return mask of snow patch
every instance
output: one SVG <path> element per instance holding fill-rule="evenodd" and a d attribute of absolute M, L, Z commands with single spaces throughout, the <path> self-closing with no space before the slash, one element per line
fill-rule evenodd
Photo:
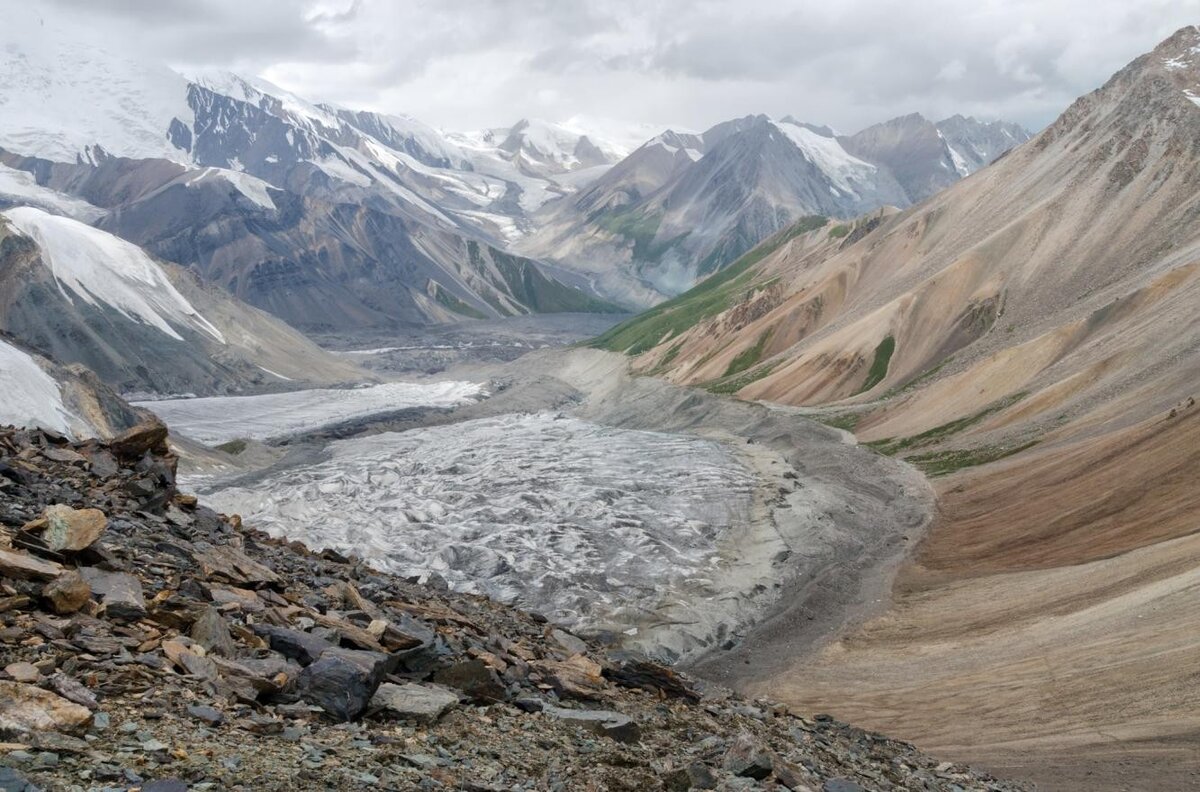
<path fill-rule="evenodd" d="M 223 344 L 225 340 L 219 330 L 205 319 L 173 286 L 162 269 L 140 248 L 105 232 L 69 218 L 54 216 L 33 207 L 19 207 L 2 213 L 20 233 L 31 238 L 41 250 L 41 259 L 49 267 L 63 294 L 70 300 L 69 291 L 91 305 L 106 304 L 129 319 L 149 325 L 177 340 L 183 340 L 171 324 L 195 327 Z"/>
<path fill-rule="evenodd" d="M 57 214 L 62 214 L 84 222 L 92 222 L 105 215 L 105 211 L 87 202 L 39 185 L 33 175 L 25 171 L 12 169 L 0 164 L 0 199 L 16 204 L 30 204 Z"/>
<path fill-rule="evenodd" d="M 39 366 L 30 355 L 0 340 L 0 424 L 9 424 L 24 427 L 39 427 L 67 434 L 71 433 L 71 424 L 77 421 L 64 405 L 59 384 Z"/>
<path fill-rule="evenodd" d="M 214 167 L 208 167 L 186 176 L 185 186 L 190 186 L 217 179 L 225 181 L 232 185 L 238 192 L 259 206 L 274 211 L 277 207 L 269 193 L 269 189 L 276 189 L 271 185 L 263 180 L 243 172 Z"/>
<path fill-rule="evenodd" d="M 961 177 L 969 176 L 971 172 L 969 165 L 964 157 L 952 146 L 947 142 L 944 141 L 949 154 L 955 169 Z"/>
<path fill-rule="evenodd" d="M 772 122 L 795 146 L 841 190 L 856 197 L 860 197 L 858 186 L 872 178 L 876 170 L 874 166 L 849 154 L 836 139 L 824 137 L 803 126 L 785 122 Z"/>
<path fill-rule="evenodd" d="M 60 162 L 93 161 L 97 145 L 112 155 L 139 158 L 164 158 L 186 163 L 190 156 L 171 145 L 166 134 L 174 118 L 190 128 L 195 118 L 187 103 L 187 81 L 163 66 L 138 62 L 69 38 L 66 30 L 47 30 L 35 4 L 6 4 L 0 38 L 0 146 L 14 152 Z"/>

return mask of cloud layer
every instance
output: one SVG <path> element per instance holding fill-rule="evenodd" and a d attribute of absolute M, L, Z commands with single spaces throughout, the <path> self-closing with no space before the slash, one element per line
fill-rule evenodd
<path fill-rule="evenodd" d="M 167 61 L 184 69 L 226 68 L 258 74 L 300 94 L 353 107 L 409 114 L 451 129 L 506 124 L 526 115 L 560 119 L 581 115 L 701 129 L 725 119 L 750 113 L 788 114 L 851 131 L 873 122 L 915 110 L 937 118 L 957 112 L 1016 120 L 1034 129 L 1047 123 L 1075 97 L 1102 84 L 1109 75 L 1183 25 L 1200 22 L 1200 0 L 975 0 L 845 0 L 835 3 L 800 0 L 612 0 L 582 3 L 555 0 L 118 0 L 42 0 L 47 29 L 95 37 L 114 49 Z"/>

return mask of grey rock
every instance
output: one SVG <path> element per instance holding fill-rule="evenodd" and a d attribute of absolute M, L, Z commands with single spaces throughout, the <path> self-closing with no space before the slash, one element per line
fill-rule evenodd
<path fill-rule="evenodd" d="M 442 688 L 416 684 L 399 685 L 386 683 L 380 685 L 370 702 L 370 708 L 401 718 L 427 723 L 435 721 L 451 708 L 458 704 L 458 695 Z"/>
<path fill-rule="evenodd" d="M 570 654 L 580 654 L 586 652 L 587 648 L 587 644 L 581 639 L 561 629 L 555 628 L 550 631 L 550 637 L 560 646 Z"/>
<path fill-rule="evenodd" d="M 736 738 L 727 751 L 722 762 L 723 767 L 735 775 L 760 780 L 767 778 L 773 772 L 773 760 L 769 753 L 761 750 L 750 735 L 743 733 Z"/>
<path fill-rule="evenodd" d="M 11 767 L 0 766 L 0 792 L 42 792 L 42 788 L 30 781 L 19 772 Z M 8 757 L 11 758 L 11 752 Z"/>
<path fill-rule="evenodd" d="M 326 650 L 333 647 L 331 643 L 311 634 L 295 630 L 269 625 L 256 625 L 254 629 L 256 633 L 267 640 L 271 648 L 287 658 L 295 660 L 303 665 L 308 665 L 317 661 Z"/>
<path fill-rule="evenodd" d="M 200 614 L 194 623 L 190 632 L 190 637 L 205 648 L 209 653 L 231 658 L 236 655 L 236 647 L 230 635 L 228 624 L 215 607 L 207 606 Z"/>
<path fill-rule="evenodd" d="M 140 582 L 134 577 L 126 573 L 110 572 L 91 567 L 86 567 L 79 570 L 81 575 L 104 606 L 104 613 L 115 620 L 136 621 L 145 617 L 147 612 Z"/>
<path fill-rule="evenodd" d="M 201 705 L 188 705 L 186 712 L 192 717 L 214 726 L 223 723 L 224 717 L 222 713 L 211 706 Z"/>
<path fill-rule="evenodd" d="M 825 781 L 822 786 L 822 792 L 868 792 L 864 787 L 853 781 L 841 778 L 833 778 Z"/>
<path fill-rule="evenodd" d="M 188 784 L 180 778 L 169 778 L 155 780 L 148 782 L 141 787 L 142 792 L 188 792 Z"/>
<path fill-rule="evenodd" d="M 618 712 L 606 710 L 578 710 L 545 705 L 541 712 L 568 723 L 579 725 L 595 734 L 626 743 L 637 743 L 641 736 L 639 727 L 631 718 Z"/>
<path fill-rule="evenodd" d="M 296 690 L 304 700 L 322 707 L 330 717 L 339 722 L 355 719 L 366 709 L 379 684 L 381 674 L 376 674 L 359 662 L 340 654 L 331 652 L 303 669 L 297 679 Z"/>

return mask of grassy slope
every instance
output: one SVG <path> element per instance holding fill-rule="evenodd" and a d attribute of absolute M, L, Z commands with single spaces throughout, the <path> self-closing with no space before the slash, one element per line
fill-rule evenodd
<path fill-rule="evenodd" d="M 756 265 L 792 238 L 824 226 L 828 221 L 823 216 L 804 217 L 791 227 L 770 238 L 744 255 L 730 266 L 701 282 L 690 290 L 647 311 L 615 327 L 592 341 L 590 346 L 633 355 L 640 354 L 686 331 L 702 320 L 715 316 L 736 303 L 755 287 Z"/>

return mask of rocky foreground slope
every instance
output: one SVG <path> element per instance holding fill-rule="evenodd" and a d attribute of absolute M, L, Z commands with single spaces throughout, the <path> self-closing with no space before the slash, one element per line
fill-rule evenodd
<path fill-rule="evenodd" d="M 1006 790 L 1022 788 L 920 754 L 913 747 L 821 717 L 804 718 L 764 701 L 746 701 L 633 658 L 610 657 L 534 614 L 378 573 L 357 560 L 272 539 L 177 492 L 164 426 L 143 423 L 108 443 L 76 442 L 43 430 L 0 429 L 0 589 L 0 729 L 4 737 L 0 789 L 378 789 L 799 790 Z"/>

